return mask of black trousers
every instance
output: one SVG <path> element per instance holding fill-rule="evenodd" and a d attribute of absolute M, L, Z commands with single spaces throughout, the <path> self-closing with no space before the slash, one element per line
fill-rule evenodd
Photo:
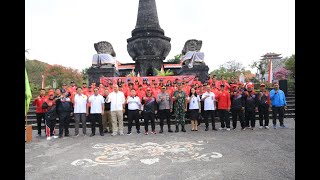
<path fill-rule="evenodd" d="M 59 135 L 63 135 L 63 129 L 65 129 L 65 135 L 68 135 L 69 133 L 69 126 L 70 116 L 70 112 L 60 112 L 59 114 L 58 112 L 59 122 Z"/>
<path fill-rule="evenodd" d="M 163 127 L 164 123 L 164 119 L 168 120 L 167 121 L 167 124 L 169 128 L 171 124 L 171 120 L 170 117 L 171 119 L 171 114 L 170 109 L 162 109 L 164 110 L 159 110 L 158 113 L 160 120 L 160 127 Z"/>
<path fill-rule="evenodd" d="M 139 119 L 140 117 L 139 110 L 128 110 L 128 131 L 131 132 L 132 128 L 132 124 L 133 120 L 135 120 L 135 124 L 137 132 L 138 131 L 140 131 L 140 124 Z"/>
<path fill-rule="evenodd" d="M 212 128 L 215 129 L 215 112 L 216 114 L 215 110 L 205 110 L 204 113 L 204 119 L 206 127 L 209 127 L 208 117 L 210 116 L 212 120 Z"/>
<path fill-rule="evenodd" d="M 273 120 L 273 125 L 276 125 L 277 114 L 278 116 L 279 114 L 278 118 L 279 117 L 280 126 L 284 124 L 283 122 L 284 116 L 284 106 L 278 107 L 272 106 Z"/>
<path fill-rule="evenodd" d="M 242 128 L 245 128 L 244 115 L 244 113 L 242 109 L 231 109 L 232 117 L 232 124 L 233 128 L 236 128 L 237 124 L 237 119 L 239 116 L 239 120 Z"/>
<path fill-rule="evenodd" d="M 41 135 L 41 126 L 42 120 L 43 118 L 43 123 L 45 123 L 45 113 L 36 113 L 37 123 L 38 134 Z"/>
<path fill-rule="evenodd" d="M 151 125 L 152 131 L 155 131 L 155 114 L 151 112 L 144 112 L 144 121 L 145 131 L 148 132 L 148 123 L 150 119 L 151 121 Z"/>
<path fill-rule="evenodd" d="M 249 122 L 250 120 L 250 125 L 253 129 L 255 126 L 255 110 L 245 110 L 245 116 L 246 126 L 249 127 Z"/>
<path fill-rule="evenodd" d="M 264 126 L 269 126 L 269 107 L 260 106 L 258 107 L 259 115 L 259 122 L 260 126 Z M 263 124 L 263 118 L 265 121 L 264 125 Z"/>
<path fill-rule="evenodd" d="M 219 115 L 221 123 L 221 128 L 226 128 L 224 127 L 229 128 L 230 128 L 230 122 L 229 113 L 228 111 L 224 109 L 220 109 L 219 111 Z"/>
<path fill-rule="evenodd" d="M 96 126 L 96 122 L 98 122 L 99 126 L 99 131 L 101 135 L 103 132 L 102 120 L 102 116 L 101 113 L 94 113 L 89 115 L 91 120 L 91 126 L 92 134 L 95 134 Z"/>
<path fill-rule="evenodd" d="M 54 129 L 56 124 L 56 119 L 49 119 L 51 120 L 47 119 L 46 121 L 46 125 L 49 127 L 50 131 L 50 136 L 53 136 L 54 135 L 53 131 L 54 133 Z"/>

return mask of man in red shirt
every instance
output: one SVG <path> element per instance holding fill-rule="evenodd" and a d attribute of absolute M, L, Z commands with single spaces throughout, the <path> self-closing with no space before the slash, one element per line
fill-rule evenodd
<path fill-rule="evenodd" d="M 230 131 L 230 123 L 229 114 L 231 103 L 230 95 L 228 91 L 225 90 L 225 86 L 226 85 L 222 84 L 220 86 L 220 92 L 216 98 L 218 102 L 218 107 L 219 115 L 221 123 L 221 128 L 218 129 L 223 130 L 224 130 L 226 126 L 226 130 L 229 131 Z"/>
<path fill-rule="evenodd" d="M 136 96 L 138 96 L 139 97 L 141 102 L 142 102 L 142 98 L 146 96 L 146 94 L 142 87 L 142 85 L 140 85 L 139 84 L 138 89 L 136 92 Z"/>
<path fill-rule="evenodd" d="M 46 92 L 45 89 L 41 89 L 40 91 L 40 95 L 35 98 L 32 104 L 34 106 L 36 106 L 36 112 L 37 124 L 38 132 L 38 136 L 41 136 L 41 122 L 43 118 L 43 122 L 45 119 L 45 114 L 46 110 L 42 109 L 42 104 L 49 98 L 45 96 Z M 46 124 L 45 123 L 45 122 L 42 123 Z"/>
<path fill-rule="evenodd" d="M 152 96 L 154 97 L 158 97 L 158 94 L 161 93 L 161 89 L 159 88 L 158 83 L 154 83 L 154 85 L 152 89 Z"/>
<path fill-rule="evenodd" d="M 98 94 L 101 94 L 99 95 L 104 96 L 104 93 L 105 87 L 101 82 L 99 85 Z"/>
<path fill-rule="evenodd" d="M 88 90 L 87 84 L 88 83 L 84 82 L 82 84 L 82 93 L 85 94 L 86 94 L 86 93 Z"/>

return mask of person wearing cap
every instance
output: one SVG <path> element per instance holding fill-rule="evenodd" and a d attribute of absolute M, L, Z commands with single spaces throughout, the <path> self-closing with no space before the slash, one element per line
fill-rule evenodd
<path fill-rule="evenodd" d="M 183 90 L 182 91 L 183 87 L 182 83 L 179 83 L 178 86 L 178 90 L 176 90 L 173 94 L 174 108 L 176 118 L 175 119 L 176 128 L 175 132 L 179 132 L 179 125 L 180 123 L 182 127 L 181 131 L 183 132 L 186 132 L 185 127 L 185 114 L 187 111 L 187 95 Z"/>
<path fill-rule="evenodd" d="M 218 102 L 218 112 L 221 123 L 221 127 L 218 129 L 222 130 L 225 130 L 230 131 L 230 121 L 229 114 L 231 103 L 230 95 L 229 92 L 224 89 L 225 88 L 224 84 L 221 84 L 220 87 L 220 92 L 217 96 L 216 98 Z"/>
<path fill-rule="evenodd" d="M 77 92 L 74 97 L 72 101 L 74 106 L 74 111 L 75 129 L 75 136 L 79 136 L 79 127 L 80 121 L 82 124 L 83 135 L 86 135 L 86 121 L 87 105 L 88 97 L 82 93 L 82 89 L 81 87 L 77 87 Z"/>
<path fill-rule="evenodd" d="M 135 79 L 134 84 L 134 89 L 137 90 L 138 90 L 139 84 L 139 80 L 137 79 Z"/>
<path fill-rule="evenodd" d="M 208 119 L 209 115 L 211 117 L 212 125 L 212 130 L 218 131 L 217 130 L 215 127 L 215 113 L 216 107 L 215 103 L 216 99 L 216 95 L 212 92 L 211 91 L 210 85 L 207 85 L 206 88 L 206 92 L 202 94 L 202 98 L 201 99 L 204 103 L 204 116 L 205 124 L 206 126 L 205 131 L 208 131 L 209 129 L 209 124 Z"/>
<path fill-rule="evenodd" d="M 260 87 L 260 91 L 258 94 L 258 103 L 259 121 L 260 126 L 259 128 L 261 129 L 266 128 L 264 129 L 269 129 L 269 110 L 271 110 L 271 108 L 270 95 L 268 91 L 266 91 L 266 85 L 264 84 L 260 84 L 259 89 Z M 265 120 L 264 125 L 263 123 L 263 119 Z"/>
<path fill-rule="evenodd" d="M 69 136 L 69 127 L 70 117 L 73 113 L 73 106 L 71 102 L 67 91 L 62 88 L 60 91 L 61 91 L 61 96 L 57 97 L 56 102 L 56 108 L 59 119 L 59 138 L 62 138 L 64 132 L 64 136 L 67 137 Z"/>
<path fill-rule="evenodd" d="M 62 88 L 66 91 L 67 91 L 67 87 L 68 88 L 66 83 L 62 83 Z"/>
<path fill-rule="evenodd" d="M 73 80 L 72 82 L 71 80 L 70 85 L 67 89 L 67 91 L 71 93 L 72 94 L 76 92 L 76 91 L 77 86 L 76 88 L 75 83 Z"/>
<path fill-rule="evenodd" d="M 112 120 L 111 116 L 110 105 L 112 103 L 108 102 L 108 96 L 110 92 L 107 87 L 104 92 L 104 96 L 103 96 L 105 104 L 105 109 L 104 109 L 105 111 L 103 115 L 102 116 L 102 122 L 104 133 L 112 133 Z M 109 126 L 109 132 L 107 128 L 107 127 L 107 123 Z"/>
<path fill-rule="evenodd" d="M 258 110 L 258 97 L 253 89 L 253 85 L 249 84 L 247 86 L 247 92 L 246 90 L 244 94 L 245 106 L 245 119 L 246 125 L 249 129 L 253 130 L 255 126 L 255 112 L 259 111 Z M 250 125 L 249 123 L 250 121 Z"/>
<path fill-rule="evenodd" d="M 169 84 L 167 84 L 165 85 L 166 89 L 166 92 L 169 93 L 170 97 L 171 98 L 172 98 L 173 92 L 173 91 Z"/>
<path fill-rule="evenodd" d="M 189 115 L 191 122 L 192 128 L 191 126 L 191 131 L 198 131 L 197 126 L 198 128 L 197 122 L 198 116 L 199 118 L 199 113 L 201 113 L 201 102 L 200 97 L 201 96 L 197 95 L 195 88 L 191 88 L 189 93 L 190 95 L 187 99 L 187 100 L 189 104 Z"/>
<path fill-rule="evenodd" d="M 119 91 L 119 86 L 117 85 L 113 85 L 113 89 L 115 90 L 108 95 L 108 101 L 106 102 L 111 102 L 110 107 L 112 123 L 112 136 L 116 136 L 118 132 L 120 135 L 124 135 L 123 130 L 123 115 L 125 112 L 125 97 L 123 93 L 124 92 Z"/>
<path fill-rule="evenodd" d="M 90 137 L 95 136 L 96 126 L 96 122 L 98 122 L 99 126 L 99 131 L 101 136 L 104 136 L 102 122 L 102 116 L 104 113 L 104 102 L 105 104 L 104 98 L 100 95 L 98 91 L 98 87 L 94 88 L 94 94 L 88 98 L 88 103 L 89 101 L 91 105 L 90 112 L 91 128 L 91 132 Z M 86 115 L 89 116 L 89 108 L 87 105 L 87 111 Z"/>
<path fill-rule="evenodd" d="M 242 130 L 245 130 L 246 124 L 245 126 L 244 117 L 244 112 L 245 104 L 244 95 L 242 91 L 240 90 L 238 90 L 238 86 L 236 84 L 232 84 L 232 91 L 230 92 L 231 98 L 231 107 L 232 121 L 233 129 L 236 129 L 237 123 L 237 119 L 239 116 L 239 120 L 241 125 Z"/>
<path fill-rule="evenodd" d="M 276 81 L 273 85 L 274 90 L 273 88 L 270 92 L 270 99 L 272 102 L 272 106 L 273 124 L 273 128 L 275 129 L 277 128 L 276 123 L 277 115 L 278 115 L 281 129 L 282 128 L 286 128 L 283 121 L 284 116 L 284 112 L 287 107 L 286 99 L 285 94 L 280 88 L 279 90 L 279 83 L 277 82 Z"/>
<path fill-rule="evenodd" d="M 166 86 L 162 86 L 161 88 L 161 92 L 159 93 L 157 97 L 157 101 L 159 108 L 160 127 L 160 132 L 158 133 L 163 133 L 164 118 L 165 120 L 166 118 L 168 127 L 168 132 L 173 132 L 171 129 L 171 120 L 172 104 L 172 99 L 170 95 L 170 93 L 166 92 Z"/>
<path fill-rule="evenodd" d="M 135 89 L 132 88 L 130 91 L 132 93 L 126 99 L 126 103 L 128 106 L 128 130 L 127 135 L 131 135 L 132 125 L 133 120 L 135 120 L 135 123 L 137 134 L 140 134 L 140 124 L 139 120 L 141 111 L 141 102 L 139 97 L 135 95 L 137 94 L 136 93 Z"/>
<path fill-rule="evenodd" d="M 44 109 L 42 109 L 42 104 L 49 98 L 44 94 L 46 94 L 46 90 L 45 89 L 41 89 L 40 91 L 40 95 L 35 98 L 32 104 L 34 106 L 36 106 L 36 113 L 37 123 L 38 135 L 36 136 L 41 136 L 41 125 L 42 119 L 44 124 L 45 124 L 45 114 L 46 110 Z"/>
<path fill-rule="evenodd" d="M 158 83 L 154 83 L 154 86 L 151 91 L 152 91 L 152 95 L 155 97 L 158 97 L 158 94 L 161 93 L 161 89 L 159 89 Z"/>
<path fill-rule="evenodd" d="M 148 125 L 149 119 L 151 122 L 152 134 L 156 134 L 155 129 L 155 114 L 157 114 L 157 107 L 156 98 L 152 96 L 151 89 L 152 88 L 147 88 L 147 92 L 145 97 L 143 97 L 142 103 L 144 106 L 143 113 L 145 129 L 145 135 L 148 135 Z"/>

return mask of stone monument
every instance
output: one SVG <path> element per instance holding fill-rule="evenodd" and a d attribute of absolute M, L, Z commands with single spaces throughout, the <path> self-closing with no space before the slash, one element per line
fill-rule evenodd
<path fill-rule="evenodd" d="M 199 51 L 201 50 L 202 44 L 202 40 L 191 39 L 186 41 L 184 46 L 182 50 L 182 55 L 181 59 L 182 63 L 182 67 L 178 73 L 180 75 L 197 75 L 199 76 L 199 80 L 203 82 L 205 81 L 208 75 L 208 73 L 209 67 L 205 64 L 204 59 L 204 53 Z"/>
<path fill-rule="evenodd" d="M 92 60 L 92 65 L 88 70 L 88 74 L 89 84 L 91 84 L 91 82 L 96 82 L 98 85 L 100 81 L 100 77 L 104 76 L 108 77 L 112 77 L 119 76 L 119 73 L 116 67 L 115 68 L 116 63 L 116 59 L 114 58 L 116 54 L 111 43 L 110 43 L 106 41 L 101 41 L 97 43 L 94 43 L 94 47 L 98 54 L 94 54 Z"/>
<path fill-rule="evenodd" d="M 157 12 L 156 4 L 155 0 L 139 0 L 139 4 L 137 20 L 135 28 L 132 32 L 132 37 L 127 40 L 127 50 L 129 54 L 135 63 L 135 73 L 141 72 L 140 73 L 141 76 L 152 76 L 156 75 L 154 68 L 160 70 L 166 57 L 169 53 L 171 49 L 171 45 L 170 42 L 171 38 L 164 36 L 164 30 L 160 27 Z"/>

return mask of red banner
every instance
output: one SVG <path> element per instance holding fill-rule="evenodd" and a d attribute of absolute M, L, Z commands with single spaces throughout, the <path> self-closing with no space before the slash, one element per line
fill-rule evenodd
<path fill-rule="evenodd" d="M 146 79 L 148 83 L 152 84 L 151 83 L 153 79 L 157 83 L 161 82 L 160 81 L 160 79 L 162 79 L 164 84 L 166 84 L 169 79 L 172 82 L 174 82 L 177 78 L 179 83 L 180 82 L 185 78 L 185 82 L 189 84 L 190 85 L 192 84 L 195 77 L 196 76 L 190 75 L 186 76 L 156 76 L 138 77 L 100 77 L 100 83 L 103 83 L 101 84 L 106 85 L 110 79 L 115 85 L 119 78 L 120 79 L 124 82 L 127 83 L 128 79 L 130 79 L 133 84 L 136 80 L 138 80 L 140 85 L 141 83 L 142 85 L 143 79 Z"/>

